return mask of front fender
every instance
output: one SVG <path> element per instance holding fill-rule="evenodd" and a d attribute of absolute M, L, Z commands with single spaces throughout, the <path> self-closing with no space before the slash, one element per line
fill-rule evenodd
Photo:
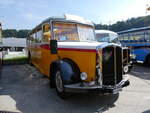
<path fill-rule="evenodd" d="M 61 73 L 62 79 L 64 84 L 71 84 L 81 82 L 80 76 L 80 72 L 77 66 L 72 62 L 68 60 L 61 60 L 59 64 L 59 68 Z"/>

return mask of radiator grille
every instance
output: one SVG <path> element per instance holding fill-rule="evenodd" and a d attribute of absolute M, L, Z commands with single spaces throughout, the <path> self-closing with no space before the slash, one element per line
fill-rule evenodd
<path fill-rule="evenodd" d="M 114 85 L 118 83 L 122 80 L 122 49 L 120 47 L 116 47 L 111 46 L 107 47 L 106 47 L 102 49 L 102 65 L 103 69 L 102 67 L 103 81 L 103 85 Z"/>

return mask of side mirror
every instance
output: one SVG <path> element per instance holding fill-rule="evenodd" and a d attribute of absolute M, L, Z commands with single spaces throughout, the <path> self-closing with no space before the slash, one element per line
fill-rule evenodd
<path fill-rule="evenodd" d="M 50 40 L 50 46 L 51 54 L 57 54 L 57 46 L 58 48 L 57 44 L 57 40 Z"/>

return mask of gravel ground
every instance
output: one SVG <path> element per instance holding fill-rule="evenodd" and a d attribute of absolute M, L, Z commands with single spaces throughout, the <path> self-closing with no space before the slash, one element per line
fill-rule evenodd
<path fill-rule="evenodd" d="M 9 111 L 27 113 L 103 113 L 101 112 L 108 113 L 150 113 L 150 68 L 147 68 L 140 65 L 136 65 L 130 74 L 130 78 L 131 84 L 129 87 L 123 89 L 123 91 L 118 95 L 109 95 L 105 96 L 95 95 L 87 95 L 75 94 L 66 100 L 63 100 L 58 97 L 55 91 L 55 89 L 50 89 L 49 86 L 49 82 L 48 78 L 44 77 L 37 69 L 28 65 L 10 65 L 6 66 L 3 66 L 0 82 L 0 111 Z"/>

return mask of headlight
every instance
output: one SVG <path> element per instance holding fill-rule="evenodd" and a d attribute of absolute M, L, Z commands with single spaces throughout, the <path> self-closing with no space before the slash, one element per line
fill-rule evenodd
<path fill-rule="evenodd" d="M 129 71 L 129 67 L 128 66 L 124 66 L 123 70 L 124 70 L 125 73 L 128 73 Z"/>
<path fill-rule="evenodd" d="M 130 54 L 130 58 L 135 59 L 136 59 L 136 55 L 134 54 Z"/>
<path fill-rule="evenodd" d="M 80 75 L 81 80 L 86 80 L 87 78 L 87 73 L 86 72 L 82 72 Z"/>

